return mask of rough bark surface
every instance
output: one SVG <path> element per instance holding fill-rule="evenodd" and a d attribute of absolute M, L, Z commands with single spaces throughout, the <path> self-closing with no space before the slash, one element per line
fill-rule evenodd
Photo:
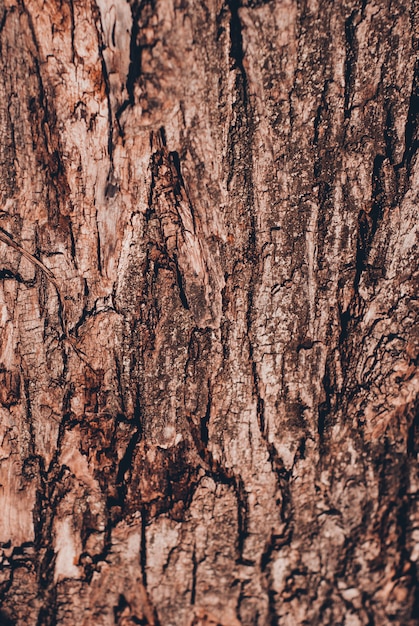
<path fill-rule="evenodd" d="M 0 0 L 0 543 L 0 623 L 22 626 L 124 626 L 381 625 L 418 623 L 417 564 L 419 557 L 418 467 L 417 462 L 418 365 L 419 7 L 417 1 L 235 0 Z"/>

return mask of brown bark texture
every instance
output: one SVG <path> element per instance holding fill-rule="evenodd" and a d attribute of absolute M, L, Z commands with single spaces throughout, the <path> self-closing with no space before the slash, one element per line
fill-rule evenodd
<path fill-rule="evenodd" d="M 415 0 L 271 0 L 0 0 L 0 624 L 19 626 L 273 626 L 320 625 L 369 626 L 418 624 L 419 493 L 417 428 L 418 398 L 419 3 Z"/>

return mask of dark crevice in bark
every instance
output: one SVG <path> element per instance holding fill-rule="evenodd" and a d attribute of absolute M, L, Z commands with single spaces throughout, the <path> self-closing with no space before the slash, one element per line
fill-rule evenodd
<path fill-rule="evenodd" d="M 374 158 L 372 177 L 372 187 L 371 208 L 369 215 L 371 220 L 370 235 L 370 243 L 371 243 L 376 233 L 383 216 L 383 209 L 386 198 L 384 180 L 385 182 L 385 174 L 383 170 L 383 165 L 385 161 L 385 156 L 379 154 Z"/>
<path fill-rule="evenodd" d="M 96 249 L 96 253 L 97 265 L 98 272 L 102 277 L 102 269 L 101 248 L 101 244 L 99 231 L 97 222 L 96 220 L 97 226 Z"/>
<path fill-rule="evenodd" d="M 219 461 L 213 459 L 212 453 L 209 450 L 205 459 L 208 463 L 208 468 L 205 468 L 205 475 L 213 480 L 216 484 L 220 484 L 234 487 L 236 480 L 235 476 L 233 474 L 229 469 L 224 467 Z"/>
<path fill-rule="evenodd" d="M 356 37 L 356 21 L 359 15 L 358 10 L 353 10 L 350 16 L 346 19 L 345 24 L 346 52 L 345 67 L 344 78 L 345 76 L 344 99 L 344 118 L 347 119 L 351 116 L 351 102 L 354 92 L 355 77 L 358 52 L 358 45 Z"/>
<path fill-rule="evenodd" d="M 131 3 L 132 23 L 132 27 L 130 39 L 130 61 L 126 83 L 126 87 L 128 95 L 128 99 L 121 104 L 116 113 L 116 117 L 118 124 L 122 114 L 128 107 L 135 105 L 135 86 L 142 75 L 142 53 L 144 49 L 153 48 L 154 44 L 148 45 L 140 42 L 141 30 L 146 27 L 149 19 L 147 12 L 155 13 L 155 2 L 152 0 L 135 0 Z M 119 127 L 121 134 L 123 134 L 122 128 Z"/>
<path fill-rule="evenodd" d="M 332 404 L 332 398 L 334 394 L 334 390 L 331 384 L 331 380 L 329 366 L 328 362 L 326 361 L 325 371 L 322 383 L 325 395 L 325 399 L 318 407 L 318 432 L 321 449 L 325 442 L 325 437 L 328 424 L 328 418 L 331 412 Z"/>
<path fill-rule="evenodd" d="M 22 284 L 28 285 L 28 281 L 25 281 L 20 274 L 19 272 L 15 273 L 10 270 L 6 268 L 2 269 L 0 269 L 0 280 L 5 280 L 12 279 Z M 35 281 L 31 281 L 32 284 Z"/>
<path fill-rule="evenodd" d="M 402 167 L 406 167 L 407 177 L 409 177 L 412 160 L 418 148 L 419 144 L 418 128 L 419 122 L 419 60 L 415 63 L 413 80 L 408 112 L 405 128 L 405 148 L 401 163 L 395 168 L 397 170 Z"/>
<path fill-rule="evenodd" d="M 95 316 L 104 311 L 97 311 L 97 301 L 95 301 L 92 308 L 88 309 L 86 305 L 88 301 L 89 291 L 87 280 L 84 280 L 84 294 L 85 304 L 79 319 L 71 330 L 71 334 L 77 337 L 80 329 L 90 318 Z M 108 310 L 113 310 L 111 309 L 105 309 Z"/>
<path fill-rule="evenodd" d="M 115 371 L 118 389 L 118 396 L 121 403 L 121 415 L 118 415 L 118 420 L 125 421 L 126 408 L 125 403 L 125 396 L 124 389 L 123 374 L 120 360 L 116 353 L 114 358 L 115 366 Z M 137 400 L 136 402 L 136 406 L 134 410 L 134 416 L 133 414 L 134 421 L 136 416 Z M 136 399 L 138 395 L 138 391 L 137 390 Z"/>
<path fill-rule="evenodd" d="M 339 349 L 342 363 L 345 362 L 343 358 L 347 342 L 349 338 L 349 333 L 352 321 L 351 308 L 350 304 L 347 309 L 343 311 L 340 304 L 338 304 L 338 311 L 340 327 L 339 340 Z M 345 376 L 345 369 L 344 372 Z"/>
<path fill-rule="evenodd" d="M 262 437 L 266 438 L 265 408 L 265 404 L 263 399 L 260 393 L 260 389 L 259 376 L 257 371 L 257 367 L 256 363 L 254 359 L 253 348 L 252 343 L 249 338 L 249 354 L 252 367 L 253 387 L 256 398 L 256 406 L 257 416 L 259 427 Z M 248 327 L 250 331 L 251 324 L 248 320 Z M 250 302 L 249 306 L 248 311 L 252 310 Z M 249 300 L 251 296 L 251 294 L 249 290 Z"/>
<path fill-rule="evenodd" d="M 123 613 L 126 608 L 129 608 L 129 605 L 124 595 L 120 594 L 118 599 L 118 603 L 117 605 L 113 607 L 114 619 L 114 623 L 119 625 L 119 621 L 122 616 Z"/>
<path fill-rule="evenodd" d="M 283 534 L 284 539 L 284 543 L 280 545 L 285 545 L 291 537 L 291 526 L 292 516 L 291 495 L 290 482 L 292 471 L 285 468 L 283 462 L 276 449 L 273 443 L 268 443 L 267 447 L 269 456 L 269 461 L 276 476 L 277 486 L 282 498 L 279 509 L 280 517 L 281 521 L 286 524 L 286 529 Z"/>
<path fill-rule="evenodd" d="M 14 580 L 13 579 L 13 569 L 9 560 L 5 560 L 3 557 L 2 568 L 1 570 L 4 576 L 5 571 L 9 570 L 8 574 L 8 578 L 2 581 L 0 585 L 0 600 L 1 606 L 3 606 L 10 590 L 12 588 Z M 2 549 L 5 548 L 10 548 L 12 542 L 8 541 L 10 542 L 0 544 Z"/>
<path fill-rule="evenodd" d="M 198 563 L 196 556 L 196 547 L 195 544 L 193 549 L 192 556 L 192 583 L 191 594 L 190 603 L 191 605 L 195 605 L 196 595 L 197 573 Z"/>
<path fill-rule="evenodd" d="M 137 388 L 133 419 L 132 421 L 135 429 L 122 458 L 119 463 L 116 475 L 116 481 L 118 497 L 118 502 L 116 503 L 123 511 L 127 490 L 126 483 L 130 481 L 125 475 L 132 470 L 133 464 L 133 458 L 136 446 L 142 437 L 142 425 L 140 399 L 140 390 Z"/>
<path fill-rule="evenodd" d="M 241 6 L 241 0 L 228 0 L 227 4 L 230 11 L 230 56 L 234 61 L 235 65 L 234 69 L 238 71 L 236 79 L 236 89 L 239 101 L 232 108 L 236 110 L 236 127 L 230 128 L 229 139 L 231 143 L 230 153 L 232 160 L 227 184 L 228 186 L 235 169 L 235 164 L 248 171 L 244 182 L 248 197 L 248 209 L 250 213 L 250 217 L 254 222 L 254 216 L 252 210 L 254 202 L 253 193 L 253 162 L 252 149 L 253 125 L 253 113 L 249 99 L 247 75 L 243 63 L 244 55 L 242 33 L 242 27 L 238 11 Z M 235 163 L 234 153 L 237 146 L 244 150 L 245 157 L 242 163 Z M 252 222 L 253 238 L 255 224 Z"/>
<path fill-rule="evenodd" d="M 142 626 L 150 626 L 150 623 L 146 616 L 140 618 L 132 614 L 132 608 L 130 604 L 127 600 L 124 594 L 120 594 L 118 600 L 118 605 L 113 607 L 114 618 L 114 622 L 116 626 L 122 626 L 126 624 Z M 153 619 L 153 626 L 157 626 L 157 622 Z M 127 613 L 129 616 L 128 618 Z"/>
<path fill-rule="evenodd" d="M 0 610 L 0 624 L 3 626 L 15 626 L 15 622 L 11 619 L 7 612 L 1 609 Z"/>
<path fill-rule="evenodd" d="M 168 153 L 169 162 L 172 166 L 175 173 L 173 180 L 174 183 L 173 188 L 176 195 L 180 193 L 181 188 L 185 189 L 183 177 L 181 171 L 180 157 L 177 151 L 172 151 Z"/>
<path fill-rule="evenodd" d="M 277 594 L 271 587 L 268 590 L 268 604 L 269 612 L 268 616 L 269 622 L 269 626 L 279 626 L 280 624 L 278 615 L 276 610 Z"/>
<path fill-rule="evenodd" d="M 287 533 L 283 536 L 279 536 L 272 533 L 269 541 L 266 545 L 265 549 L 261 557 L 260 566 L 262 574 L 264 575 L 268 600 L 268 611 L 269 626 L 279 626 L 279 618 L 277 614 L 276 605 L 278 599 L 277 594 L 272 587 L 273 587 L 273 579 L 270 566 L 272 562 L 273 556 L 276 552 L 280 551 L 282 547 L 289 544 L 291 540 L 291 533 Z"/>
<path fill-rule="evenodd" d="M 204 463 L 204 467 L 207 475 L 212 477 L 217 482 L 231 484 L 233 478 L 229 473 L 219 462 L 214 460 L 212 453 L 208 446 L 209 437 L 208 428 L 208 422 L 210 417 L 211 405 L 212 400 L 210 394 L 210 384 L 208 380 L 209 393 L 205 416 L 200 418 L 200 422 L 198 427 L 190 415 L 186 414 L 189 425 L 190 434 L 194 445 L 200 457 Z M 218 476 L 225 474 L 221 481 Z"/>
<path fill-rule="evenodd" d="M 240 476 L 236 476 L 234 482 L 234 486 L 238 507 L 237 511 L 238 521 L 238 526 L 237 549 L 239 554 L 238 563 L 246 565 L 254 565 L 254 561 L 243 558 L 244 544 L 248 535 L 248 523 L 249 507 L 247 494 L 243 480 Z"/>
<path fill-rule="evenodd" d="M 246 596 L 245 589 L 246 585 L 246 581 L 240 581 L 240 588 L 239 595 L 237 599 L 236 614 L 240 624 L 241 622 L 241 607 Z"/>
<path fill-rule="evenodd" d="M 72 226 L 72 223 L 70 219 L 68 222 L 68 227 L 70 239 L 70 252 L 72 260 L 74 264 L 75 269 L 78 270 L 78 267 L 76 253 L 76 244 Z"/>
<path fill-rule="evenodd" d="M 231 42 L 230 53 L 231 58 L 235 61 L 236 65 L 243 77 L 245 77 L 245 71 L 243 65 L 244 54 L 243 49 L 242 28 L 240 19 L 238 13 L 239 9 L 241 6 L 241 0 L 226 0 L 230 11 L 230 38 Z"/>
<path fill-rule="evenodd" d="M 207 447 L 209 439 L 209 432 L 208 427 L 211 414 L 212 396 L 210 381 L 208 379 L 208 396 L 206 409 L 205 416 L 201 417 L 200 428 L 200 432 L 201 440 L 204 446 Z"/>
<path fill-rule="evenodd" d="M 58 610 L 56 593 L 53 593 L 49 599 L 48 597 L 48 602 L 44 604 L 41 608 L 39 612 L 37 621 L 36 626 L 57 626 L 57 614 Z"/>
<path fill-rule="evenodd" d="M 415 460 L 419 450 L 419 400 L 414 403 L 413 409 L 413 419 L 408 431 L 406 443 L 407 454 Z"/>
<path fill-rule="evenodd" d="M 184 281 L 179 265 L 177 261 L 176 256 L 173 257 L 174 263 L 174 274 L 176 279 L 176 283 L 178 288 L 180 300 L 184 309 L 188 310 L 190 309 L 184 286 Z"/>
<path fill-rule="evenodd" d="M 120 192 L 120 187 L 117 180 L 112 164 L 108 173 L 105 190 L 104 194 L 106 199 L 110 200 L 114 198 Z"/>
<path fill-rule="evenodd" d="M 76 63 L 75 39 L 75 28 L 76 30 L 75 21 L 74 4 L 73 0 L 69 0 L 70 17 L 71 23 L 71 40 L 72 62 L 74 66 Z"/>
<path fill-rule="evenodd" d="M 140 29 L 140 24 L 142 9 L 147 4 L 154 6 L 152 2 L 141 1 L 139 2 L 134 2 L 131 7 L 132 17 L 132 28 L 130 42 L 130 62 L 126 85 L 129 96 L 129 99 L 126 104 L 124 103 L 120 109 L 119 116 L 128 105 L 133 106 L 135 102 L 134 89 L 136 82 L 141 75 L 141 66 L 142 46 L 138 45 L 138 40 Z"/>
<path fill-rule="evenodd" d="M 384 175 L 382 168 L 385 158 L 382 154 L 378 154 L 374 160 L 372 176 L 372 190 L 371 205 L 369 209 L 361 209 L 358 216 L 358 233 L 356 263 L 356 271 L 354 281 L 354 287 L 357 293 L 362 273 L 367 269 L 369 255 L 373 241 L 383 215 L 383 205 L 385 200 L 384 181 L 383 183 Z"/>

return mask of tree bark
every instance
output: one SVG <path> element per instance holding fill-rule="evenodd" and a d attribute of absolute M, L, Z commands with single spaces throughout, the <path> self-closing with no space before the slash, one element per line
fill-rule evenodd
<path fill-rule="evenodd" d="M 416 1 L 236 0 L 91 0 L 0 0 L 0 453 L 0 622 L 17 626 L 118 626 L 388 625 L 418 625 L 417 563 L 419 558 L 417 424 L 419 384 L 418 277 L 419 112 L 418 5 Z"/>

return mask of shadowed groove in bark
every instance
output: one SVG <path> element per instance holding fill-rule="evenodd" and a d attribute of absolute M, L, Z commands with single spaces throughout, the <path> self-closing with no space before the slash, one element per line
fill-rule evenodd
<path fill-rule="evenodd" d="M 325 372 L 322 383 L 324 391 L 326 397 L 324 401 L 319 405 L 318 410 L 318 432 L 321 444 L 323 444 L 328 426 L 328 418 L 330 414 L 332 405 L 331 403 L 334 392 L 333 388 L 331 384 L 329 364 L 326 362 Z"/>
<path fill-rule="evenodd" d="M 108 136 L 107 147 L 110 164 L 110 173 L 113 168 L 113 151 L 114 147 L 113 126 L 113 115 L 111 103 L 111 90 L 110 79 L 105 59 L 103 53 L 105 46 L 103 38 L 103 28 L 100 15 L 100 11 L 98 5 L 94 4 L 95 23 L 97 34 L 98 51 L 101 62 L 102 75 L 105 88 L 105 92 L 107 101 L 108 115 Z"/>
<path fill-rule="evenodd" d="M 419 61 L 417 61 L 414 68 L 413 80 L 405 131 L 405 149 L 400 167 L 406 166 L 407 172 L 409 173 L 412 160 L 419 146 L 418 128 L 419 118 Z"/>
<path fill-rule="evenodd" d="M 243 62 L 244 55 L 243 48 L 242 27 L 238 12 L 242 4 L 240 0 L 226 0 L 230 11 L 230 37 L 231 43 L 230 54 L 245 82 L 246 78 Z"/>
<path fill-rule="evenodd" d="M 142 437 L 141 411 L 140 398 L 140 391 L 138 385 L 135 397 L 135 401 L 134 414 L 130 424 L 133 424 L 134 431 L 130 439 L 123 456 L 119 462 L 116 477 L 116 482 L 118 497 L 118 499 L 115 505 L 120 506 L 123 512 L 127 490 L 126 483 L 129 481 L 126 475 L 132 472 L 133 458 L 135 449 Z"/>
<path fill-rule="evenodd" d="M 121 116 L 128 107 L 135 105 L 135 95 L 134 91 L 135 87 L 142 75 L 142 53 L 144 49 L 153 49 L 154 43 L 148 44 L 140 42 L 142 30 L 147 27 L 150 19 L 154 14 L 155 10 L 155 2 L 152 0 L 134 0 L 130 2 L 132 18 L 132 27 L 130 37 L 130 60 L 128 74 L 126 82 L 126 87 L 129 97 L 120 106 L 116 112 L 116 117 L 121 135 L 124 134 L 119 122 Z"/>
<path fill-rule="evenodd" d="M 379 154 L 375 157 L 373 166 L 372 177 L 372 191 L 371 206 L 366 209 L 362 209 L 359 213 L 358 220 L 359 226 L 357 247 L 356 266 L 356 272 L 354 282 L 354 288 L 357 293 L 362 273 L 367 269 L 368 263 L 368 258 L 373 240 L 378 228 L 383 215 L 383 206 L 385 199 L 385 193 L 382 178 L 383 178 L 382 167 L 385 157 Z"/>
<path fill-rule="evenodd" d="M 345 22 L 345 37 L 346 47 L 345 70 L 344 109 L 344 118 L 347 119 L 351 117 L 351 99 L 353 96 L 356 77 L 356 67 L 358 55 L 358 46 L 356 34 L 357 27 L 362 19 L 365 8 L 368 0 L 362 0 L 362 8 L 353 10 Z"/>
<path fill-rule="evenodd" d="M 9 617 L 5 611 L 1 610 L 0 611 L 0 620 L 2 625 L 5 626 L 15 626 L 15 624 Z"/>
<path fill-rule="evenodd" d="M 189 305 L 188 300 L 186 296 L 182 274 L 179 267 L 176 257 L 174 257 L 174 266 L 176 281 L 178 287 L 180 300 L 183 307 L 187 310 L 189 310 Z"/>
<path fill-rule="evenodd" d="M 211 405 L 212 401 L 210 380 L 208 380 L 208 397 L 205 415 L 201 417 L 200 428 L 200 432 L 201 440 L 205 448 L 208 444 L 208 437 L 209 439 L 208 427 L 211 415 Z"/>

